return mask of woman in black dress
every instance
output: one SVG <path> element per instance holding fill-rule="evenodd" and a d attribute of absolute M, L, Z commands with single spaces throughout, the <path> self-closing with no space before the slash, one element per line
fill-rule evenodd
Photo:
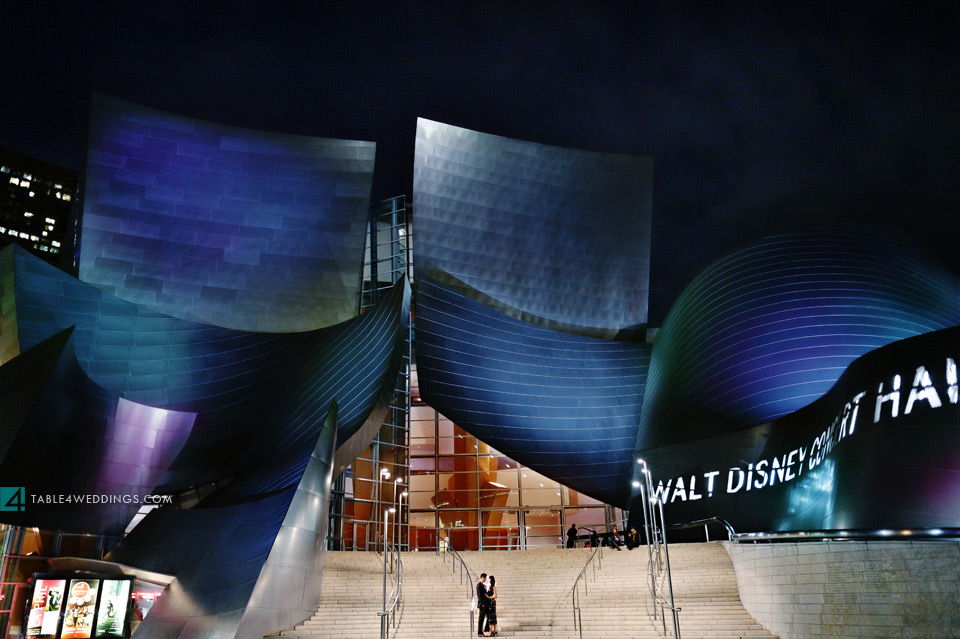
<path fill-rule="evenodd" d="M 490 574 L 489 581 L 491 586 L 487 595 L 488 597 L 488 612 L 487 621 L 489 625 L 490 635 L 492 637 L 498 635 L 497 606 L 497 594 L 496 581 L 494 576 Z"/>

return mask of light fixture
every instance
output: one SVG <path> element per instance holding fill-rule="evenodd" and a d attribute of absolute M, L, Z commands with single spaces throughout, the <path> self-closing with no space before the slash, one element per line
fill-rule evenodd
<path fill-rule="evenodd" d="M 634 488 L 639 488 L 641 485 L 639 481 L 633 481 L 632 484 Z"/>
<path fill-rule="evenodd" d="M 408 492 L 406 491 L 405 491 L 401 493 L 402 498 L 403 497 L 407 497 L 408 496 Z"/>

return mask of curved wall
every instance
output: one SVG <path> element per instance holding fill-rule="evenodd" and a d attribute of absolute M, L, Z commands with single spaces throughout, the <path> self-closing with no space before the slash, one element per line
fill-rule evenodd
<path fill-rule="evenodd" d="M 421 396 L 426 402 L 467 431 L 508 456 L 553 479 L 607 503 L 624 503 L 628 497 L 634 447 L 650 353 L 648 345 L 613 341 L 567 334 L 536 326 L 511 318 L 425 276 L 418 279 L 416 334 L 416 357 Z"/>
<path fill-rule="evenodd" d="M 337 447 L 350 446 L 372 411 L 382 404 L 383 395 L 392 393 L 399 365 L 395 345 L 404 338 L 410 291 L 403 281 L 397 284 L 374 309 L 357 318 L 321 330 L 281 335 L 238 332 L 170 317 L 117 298 L 72 277 L 15 247 L 11 248 L 15 265 L 16 329 L 20 348 L 25 354 L 59 332 L 74 326 L 71 339 L 82 372 L 107 392 L 141 404 L 199 415 L 190 437 L 160 485 L 170 490 L 204 483 L 235 474 L 247 464 L 260 464 L 268 452 L 316 438 L 318 421 L 332 400 L 339 402 Z"/>
<path fill-rule="evenodd" d="M 647 322 L 653 160 L 649 158 L 567 149 L 481 133 L 420 118 L 418 122 L 414 170 L 415 260 L 418 272 L 451 277 L 463 292 L 511 316 L 551 328 L 582 334 L 609 337 Z"/>
<path fill-rule="evenodd" d="M 908 237 L 890 230 L 851 226 L 767 238 L 710 266 L 683 291 L 656 336 L 637 444 L 637 451 L 750 427 L 790 413 L 823 396 L 853 359 L 883 345 L 912 336 L 960 324 L 960 289 L 958 278 L 924 255 Z"/>
<path fill-rule="evenodd" d="M 650 466 L 656 491 L 664 502 L 668 524 L 722 516 L 739 532 L 841 530 L 887 531 L 885 536 L 900 535 L 903 529 L 940 529 L 939 535 L 960 527 L 960 391 L 957 366 L 960 361 L 960 325 L 903 339 L 873 350 L 854 360 L 825 395 L 799 410 L 751 428 L 643 451 L 640 455 Z M 631 512 L 641 518 L 637 494 Z"/>
<path fill-rule="evenodd" d="M 170 315 L 212 325 L 257 332 L 289 332 L 310 330 L 334 324 L 355 316 L 375 151 L 375 143 L 288 135 L 244 129 L 177 116 L 103 96 L 94 96 L 86 173 L 80 267 L 80 278 L 124 299 Z"/>

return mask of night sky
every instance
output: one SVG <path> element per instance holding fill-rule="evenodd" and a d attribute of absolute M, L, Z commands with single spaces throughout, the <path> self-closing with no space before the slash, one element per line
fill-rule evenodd
<path fill-rule="evenodd" d="M 824 223 L 870 221 L 905 229 L 957 272 L 960 264 L 960 2 L 849 3 L 565 2 L 392 3 L 318 2 L 294 11 L 277 2 L 126 2 L 3 2 L 0 20 L 0 145 L 78 170 L 83 165 L 90 92 L 95 91 L 184 115 L 279 132 L 377 141 L 378 149 L 374 199 L 411 193 L 415 120 L 421 116 L 486 132 L 567 147 L 655 156 L 651 322 L 658 325 L 685 284 L 710 262 L 762 235 Z"/>

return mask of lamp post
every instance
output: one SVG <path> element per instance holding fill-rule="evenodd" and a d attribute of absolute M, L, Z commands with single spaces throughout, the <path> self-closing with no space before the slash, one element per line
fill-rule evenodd
<path fill-rule="evenodd" d="M 390 477 L 390 473 L 388 469 L 384 467 L 381 467 L 379 473 L 379 479 L 376 483 L 376 489 L 375 506 L 376 510 L 372 514 L 374 531 L 376 526 L 376 514 L 378 514 L 382 506 L 382 482 Z"/>
<path fill-rule="evenodd" d="M 391 507 L 396 507 L 397 503 L 397 488 L 402 478 L 397 476 L 393 483 L 392 492 Z M 396 543 L 397 538 L 396 533 L 394 528 L 394 539 Z M 395 524 L 399 518 L 399 514 L 395 519 Z M 399 548 L 399 544 L 397 547 Z"/>
<path fill-rule="evenodd" d="M 402 507 L 403 499 L 408 496 L 408 492 L 405 490 L 400 494 L 399 507 L 396 519 L 398 530 L 398 536 L 396 536 L 398 550 L 402 550 L 402 542 L 403 532 L 402 525 L 403 514 Z"/>
<path fill-rule="evenodd" d="M 386 541 L 387 520 L 390 513 L 396 510 L 392 508 L 383 511 L 383 538 L 384 542 L 383 563 L 383 578 L 382 601 L 381 628 L 381 636 L 385 636 L 384 633 L 386 620 L 387 582 L 387 573 L 388 551 Z"/>

